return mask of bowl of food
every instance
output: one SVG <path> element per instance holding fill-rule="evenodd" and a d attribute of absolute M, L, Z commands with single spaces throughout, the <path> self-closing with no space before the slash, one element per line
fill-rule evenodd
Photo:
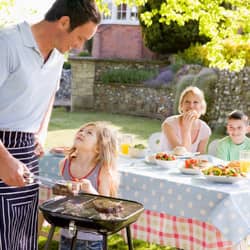
<path fill-rule="evenodd" d="M 141 144 L 135 144 L 134 146 L 130 146 L 128 150 L 128 154 L 130 157 L 137 158 L 144 158 L 146 156 L 147 152 L 147 147 L 145 145 Z"/>
<path fill-rule="evenodd" d="M 212 163 L 211 163 L 206 160 L 193 158 L 189 158 L 191 159 L 186 159 L 183 166 L 180 169 L 181 172 L 185 174 L 188 174 L 197 175 L 201 174 L 201 170 L 204 168 L 206 168 L 212 165 Z"/>
<path fill-rule="evenodd" d="M 246 178 L 246 174 L 240 170 L 240 168 L 228 165 L 225 166 L 221 165 L 216 165 L 214 166 L 213 166 L 206 168 L 203 169 L 202 172 L 205 178 L 209 181 L 221 183 L 232 183 L 247 179 Z"/>
<path fill-rule="evenodd" d="M 173 149 L 173 154 L 177 156 L 182 156 L 188 153 L 188 152 L 185 147 L 181 146 L 178 146 Z"/>
<path fill-rule="evenodd" d="M 160 152 L 155 154 L 155 160 L 157 164 L 163 167 L 169 168 L 170 167 L 177 167 L 179 163 L 179 160 L 172 154 L 167 153 L 163 152 Z"/>

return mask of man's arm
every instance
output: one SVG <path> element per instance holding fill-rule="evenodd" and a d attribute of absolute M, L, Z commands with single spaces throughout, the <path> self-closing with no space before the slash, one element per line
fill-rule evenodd
<path fill-rule="evenodd" d="M 40 157 L 42 157 L 44 154 L 44 146 L 47 135 L 48 126 L 50 119 L 53 107 L 53 105 L 55 97 L 55 93 L 54 93 L 51 98 L 49 104 L 48 108 L 45 114 L 39 129 L 35 136 L 36 138 L 36 144 L 35 153 Z"/>

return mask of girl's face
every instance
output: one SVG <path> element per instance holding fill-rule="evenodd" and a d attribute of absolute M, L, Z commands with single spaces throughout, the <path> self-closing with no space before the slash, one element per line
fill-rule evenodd
<path fill-rule="evenodd" d="M 196 95 L 191 92 L 189 92 L 183 99 L 181 105 L 181 109 L 183 113 L 185 113 L 192 110 L 196 111 L 199 115 L 201 114 L 202 110 L 202 104 L 199 96 Z"/>
<path fill-rule="evenodd" d="M 96 127 L 92 126 L 86 126 L 88 127 L 81 128 L 77 133 L 74 140 L 74 147 L 81 150 L 82 149 L 86 151 L 90 151 L 95 152 L 97 145 L 97 136 Z"/>
<path fill-rule="evenodd" d="M 247 133 L 248 127 L 245 121 L 234 119 L 229 119 L 227 123 L 227 132 L 230 137 L 235 144 L 240 144 L 244 141 L 246 133 Z"/>

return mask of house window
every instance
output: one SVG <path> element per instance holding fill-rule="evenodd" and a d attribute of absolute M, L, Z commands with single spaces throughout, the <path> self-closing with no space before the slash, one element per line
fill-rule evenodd
<path fill-rule="evenodd" d="M 126 4 L 122 4 L 118 6 L 117 9 L 117 19 L 120 20 L 126 20 L 127 18 L 127 6 Z"/>
<path fill-rule="evenodd" d="M 107 4 L 108 7 L 110 11 L 110 14 L 108 15 L 103 15 L 102 23 L 105 24 L 105 23 L 114 24 L 128 24 L 137 25 L 139 24 L 138 17 L 138 10 L 136 6 L 132 6 L 132 7 L 124 3 L 119 5 L 117 5 L 111 0 L 104 0 Z"/>
<path fill-rule="evenodd" d="M 133 21 L 138 21 L 138 12 L 137 7 L 133 6 L 130 11 L 130 20 Z"/>

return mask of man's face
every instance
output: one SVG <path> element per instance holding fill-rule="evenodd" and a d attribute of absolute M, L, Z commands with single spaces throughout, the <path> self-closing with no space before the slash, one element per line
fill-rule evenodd
<path fill-rule="evenodd" d="M 59 31 L 57 36 L 56 37 L 54 47 L 58 49 L 61 53 L 64 53 L 69 51 L 72 49 L 82 49 L 85 42 L 93 37 L 97 29 L 97 24 L 93 22 L 90 21 L 82 25 L 77 27 L 71 31 L 69 31 L 70 25 L 70 21 L 66 22 L 64 22 Z"/>
<path fill-rule="evenodd" d="M 243 143 L 244 139 L 248 129 L 248 127 L 245 121 L 241 120 L 233 119 L 229 119 L 227 123 L 227 132 L 231 138 L 234 144 L 239 144 Z"/>

